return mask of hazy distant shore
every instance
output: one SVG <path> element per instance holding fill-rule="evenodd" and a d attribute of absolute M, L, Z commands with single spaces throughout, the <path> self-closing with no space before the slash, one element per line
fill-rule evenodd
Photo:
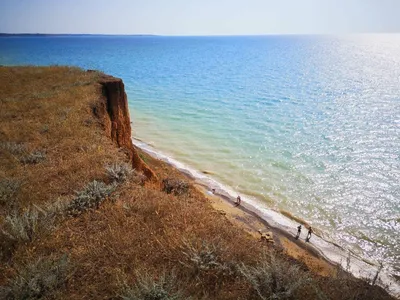
<path fill-rule="evenodd" d="M 153 37 L 158 35 L 144 34 L 125 34 L 127 35 L 122 34 L 118 35 L 112 34 L 84 34 L 86 33 L 79 34 L 75 34 L 57 33 L 53 33 L 49 34 L 45 33 L 0 33 L 0 37 L 14 36 L 16 37 L 20 36 L 21 37 L 47 37 L 68 36 L 72 36 L 70 37 L 77 36 L 129 36 L 146 37 L 146 36 Z"/>

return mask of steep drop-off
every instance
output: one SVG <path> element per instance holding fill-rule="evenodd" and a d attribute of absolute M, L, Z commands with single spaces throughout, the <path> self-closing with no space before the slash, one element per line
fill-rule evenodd
<path fill-rule="evenodd" d="M 105 75 L 100 78 L 99 82 L 102 88 L 102 97 L 93 110 L 94 114 L 102 121 L 107 136 L 111 138 L 113 142 L 115 142 L 118 147 L 125 149 L 132 163 L 132 167 L 137 170 L 142 172 L 149 179 L 155 179 L 156 177 L 154 173 L 142 160 L 139 156 L 137 151 L 132 143 L 131 136 L 131 125 L 129 113 L 128 104 L 123 81 L 119 78 Z"/>

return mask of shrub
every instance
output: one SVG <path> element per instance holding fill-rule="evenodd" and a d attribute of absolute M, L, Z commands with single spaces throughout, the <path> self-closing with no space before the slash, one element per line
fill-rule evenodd
<path fill-rule="evenodd" d="M 114 163 L 106 167 L 106 173 L 109 179 L 113 182 L 121 183 L 126 181 L 127 179 L 133 172 L 134 171 L 130 165 L 126 163 Z"/>
<path fill-rule="evenodd" d="M 88 184 L 82 191 L 76 192 L 76 197 L 72 200 L 67 209 L 70 215 L 76 216 L 85 211 L 94 208 L 98 208 L 101 203 L 113 192 L 115 188 L 115 184 L 107 185 L 103 182 L 94 180 L 94 181 Z"/>
<path fill-rule="evenodd" d="M 20 159 L 21 162 L 25 164 L 37 164 L 45 160 L 46 159 L 46 155 L 44 152 L 40 151 L 35 151 L 31 153 L 24 156 Z"/>
<path fill-rule="evenodd" d="M 21 214 L 15 213 L 8 215 L 5 219 L 4 228 L 3 232 L 8 236 L 14 240 L 21 242 L 27 242 L 32 241 L 41 230 L 45 229 L 47 230 L 53 227 L 53 221 L 45 211 L 38 207 L 33 208 L 29 208 Z"/>
<path fill-rule="evenodd" d="M 186 259 L 186 261 L 181 261 L 182 264 L 191 269 L 192 269 L 194 274 L 198 274 L 204 272 L 209 272 L 209 271 L 217 273 L 221 275 L 230 275 L 234 272 L 233 268 L 226 263 L 222 261 L 221 256 L 222 250 L 218 243 L 208 243 L 204 241 L 200 243 L 191 243 L 185 240 L 184 239 L 182 250 L 183 255 Z"/>
<path fill-rule="evenodd" d="M 9 261 L 11 258 L 17 244 L 16 240 L 13 239 L 9 236 L 3 231 L 0 231 L 0 265 L 5 261 Z"/>
<path fill-rule="evenodd" d="M 4 233 L 13 239 L 18 241 L 25 242 L 32 241 L 38 229 L 39 212 L 35 209 L 28 208 L 23 214 L 19 214 L 15 213 L 6 217 L 4 226 L 5 228 Z"/>
<path fill-rule="evenodd" d="M 10 142 L 1 142 L 0 145 L 0 147 L 12 154 L 15 155 L 21 155 L 25 153 L 26 151 L 26 149 L 24 145 L 20 143 Z"/>
<path fill-rule="evenodd" d="M 49 202 L 45 204 L 45 209 L 48 214 L 52 216 L 61 215 L 65 212 L 64 211 L 68 208 L 69 203 L 65 201 L 60 198 L 57 199 L 57 200 L 53 202 Z"/>
<path fill-rule="evenodd" d="M 294 292 L 308 282 L 309 278 L 305 273 L 301 271 L 299 267 L 284 260 L 279 260 L 272 254 L 268 256 L 265 256 L 259 264 L 255 267 L 250 267 L 242 265 L 239 269 L 244 278 L 249 282 L 260 299 L 289 299 L 293 296 Z"/>
<path fill-rule="evenodd" d="M 173 274 L 169 275 L 163 274 L 155 281 L 153 277 L 146 273 L 146 274 L 137 276 L 137 281 L 134 286 L 129 286 L 125 282 L 121 290 L 121 295 L 120 295 L 123 300 L 171 300 L 188 299 L 187 297 L 183 298 L 182 293 L 176 287 L 176 278 Z"/>
<path fill-rule="evenodd" d="M 30 153 L 29 153 L 24 145 L 20 143 L 10 142 L 3 142 L 1 143 L 0 144 L 0 148 L 2 148 L 7 151 L 11 154 L 15 156 L 17 156 L 21 163 L 26 164 L 36 164 L 41 162 L 46 159 L 46 155 L 45 152 L 37 150 Z"/>
<path fill-rule="evenodd" d="M 0 181 L 0 204 L 11 204 L 11 200 L 16 200 L 14 198 L 18 192 L 21 185 L 20 181 L 15 180 L 11 179 L 4 179 Z"/>
<path fill-rule="evenodd" d="M 16 268 L 16 277 L 9 281 L 8 285 L 4 287 L 0 287 L 0 298 L 13 300 L 22 299 L 41 299 L 49 296 L 53 294 L 66 283 L 69 267 L 69 258 L 64 254 L 60 259 L 56 260 L 44 259 L 41 258 L 32 263 Z"/>
<path fill-rule="evenodd" d="M 167 179 L 163 179 L 162 184 L 163 182 L 163 191 L 164 191 L 169 194 L 172 193 L 174 193 L 176 195 L 182 195 L 187 193 L 189 189 L 189 184 L 183 180 L 170 178 L 165 178 Z"/>

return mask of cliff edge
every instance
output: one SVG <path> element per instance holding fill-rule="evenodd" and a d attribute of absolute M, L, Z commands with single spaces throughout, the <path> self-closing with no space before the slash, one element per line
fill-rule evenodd
<path fill-rule="evenodd" d="M 339 268 L 320 276 L 322 264 L 305 264 L 294 259 L 295 255 L 301 259 L 307 255 L 296 248 L 287 253 L 280 246 L 260 237 L 256 230 L 269 231 L 266 224 L 254 222 L 237 207 L 213 194 L 198 191 L 195 182 L 189 181 L 185 174 L 163 162 L 153 158 L 131 144 L 131 128 L 127 98 L 122 80 L 96 72 L 89 72 L 73 67 L 0 67 L 0 188 L 0 299 L 148 299 L 158 294 L 170 299 L 276 299 L 286 298 L 303 300 L 332 299 L 374 299 L 379 300 L 394 299 L 379 287 L 355 278 Z M 144 180 L 142 173 L 148 178 L 159 178 L 155 180 Z M 241 227 L 240 222 L 248 222 L 248 227 Z"/>
<path fill-rule="evenodd" d="M 102 75 L 99 82 L 102 88 L 102 95 L 103 95 L 97 105 L 93 109 L 94 114 L 102 121 L 107 136 L 111 138 L 114 143 L 119 147 L 125 149 L 132 163 L 132 167 L 137 170 L 142 172 L 149 179 L 156 179 L 156 176 L 152 170 L 143 162 L 133 144 L 131 138 L 131 125 L 128 104 L 124 86 L 122 79 L 113 77 L 108 75 Z"/>

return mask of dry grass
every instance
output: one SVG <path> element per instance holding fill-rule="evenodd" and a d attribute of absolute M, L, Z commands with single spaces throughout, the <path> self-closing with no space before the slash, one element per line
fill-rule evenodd
<path fill-rule="evenodd" d="M 0 79 L 2 83 L 0 87 L 0 141 L 9 147 L 0 147 L 0 179 L 17 178 L 24 182 L 19 191 L 19 205 L 37 204 L 54 199 L 61 195 L 68 195 L 83 188 L 90 180 L 104 178 L 104 165 L 112 163 L 119 160 L 123 161 L 124 157 L 103 134 L 98 122 L 91 114 L 91 107 L 99 97 L 100 86 L 96 84 L 99 74 L 83 72 L 76 68 L 63 68 L 59 67 L 39 68 L 32 67 L 22 68 L 12 68 L 0 67 Z"/>
<path fill-rule="evenodd" d="M 0 204 L 0 225 L 3 230 L 7 217 L 15 211 L 23 212 L 34 205 L 40 206 L 57 224 L 51 232 L 35 231 L 34 237 L 23 243 L 13 243 L 0 233 L 0 249 L 8 254 L 0 257 L 0 286 L 12 286 L 11 282 L 17 282 L 22 271 L 20 267 L 30 260 L 34 266 L 43 257 L 60 257 L 67 252 L 74 267 L 73 272 L 68 269 L 63 280 L 45 289 L 47 298 L 66 299 L 174 299 L 179 297 L 197 299 L 259 299 L 250 276 L 243 276 L 237 266 L 241 266 L 250 272 L 262 264 L 265 252 L 273 252 L 284 261 L 289 259 L 270 246 L 258 242 L 234 226 L 223 216 L 214 210 L 202 195 L 193 189 L 185 178 L 176 170 L 142 153 L 141 155 L 159 178 L 167 178 L 172 189 L 164 191 L 165 183 L 144 181 L 142 176 L 126 168 L 126 154 L 116 148 L 104 134 L 101 122 L 93 116 L 92 110 L 101 95 L 101 89 L 97 82 L 99 74 L 95 72 L 84 72 L 75 68 L 56 67 L 40 68 L 0 68 L 0 182 L 4 183 L 2 198 L 13 205 Z M 343 283 L 350 289 L 361 286 L 360 281 L 348 279 L 319 278 L 294 261 L 274 264 L 278 270 L 280 266 L 301 272 L 292 272 L 292 277 L 313 278 L 313 283 L 295 291 L 296 299 L 319 299 L 325 294 L 331 299 L 344 299 L 340 293 Z M 73 218 L 65 213 L 78 197 L 94 200 Z M 21 163 L 21 156 L 37 151 L 45 152 L 45 159 L 31 164 Z M 376 299 L 389 299 L 388 295 L 379 288 L 372 287 Z M 99 183 L 97 189 L 87 187 L 95 181 Z M 121 288 L 121 277 L 125 283 Z"/>
<path fill-rule="evenodd" d="M 132 174 L 134 171 L 131 166 L 130 164 L 126 163 L 116 164 L 118 163 L 114 163 L 106 167 L 106 171 L 107 175 L 112 182 L 121 183 L 125 182 Z"/>
<path fill-rule="evenodd" d="M 15 267 L 16 272 L 16 276 L 10 280 L 6 286 L 0 286 L 0 298 L 14 300 L 22 299 L 37 299 L 50 298 L 50 297 L 60 293 L 66 283 L 70 267 L 68 257 L 64 255 L 57 259 L 45 258 L 40 258 L 24 265 Z"/>
<path fill-rule="evenodd" d="M 176 195 L 182 195 L 187 193 L 189 189 L 189 184 L 185 181 L 179 179 L 171 178 L 166 178 L 165 180 L 164 178 L 162 182 L 163 186 L 163 191 L 169 194 L 172 193 L 174 193 Z"/>
<path fill-rule="evenodd" d="M 301 270 L 299 266 L 282 259 L 278 259 L 274 254 L 266 255 L 261 262 L 255 267 L 249 267 L 243 264 L 240 268 L 241 274 L 250 282 L 255 293 L 258 297 L 264 300 L 269 299 L 287 299 L 298 298 L 295 297 L 297 290 L 302 288 L 310 282 L 310 279 L 307 273 Z"/>
<path fill-rule="evenodd" d="M 94 180 L 86 185 L 84 189 L 76 193 L 76 195 L 69 204 L 67 208 L 68 214 L 72 216 L 77 216 L 82 213 L 90 209 L 98 209 L 101 203 L 106 200 L 116 188 L 115 184 L 108 185 L 103 182 Z"/>
<path fill-rule="evenodd" d="M 12 206 L 12 204 L 15 200 L 16 196 L 18 193 L 21 184 L 18 180 L 10 179 L 7 178 L 0 181 L 0 205 L 8 206 Z"/>
<path fill-rule="evenodd" d="M 183 292 L 176 288 L 177 280 L 176 276 L 172 273 L 168 274 L 166 272 L 162 274 L 156 279 L 150 274 L 146 273 L 142 274 L 138 272 L 136 277 L 137 277 L 136 283 L 132 286 L 128 285 L 125 281 L 122 285 L 120 295 L 123 300 L 140 300 L 144 299 L 153 300 L 170 300 L 191 299 L 187 296 L 183 296 Z"/>
<path fill-rule="evenodd" d="M 5 219 L 3 232 L 9 237 L 17 243 L 24 243 L 33 241 L 40 234 L 48 231 L 53 228 L 53 219 L 43 210 L 38 207 L 32 207 L 34 208 L 29 208 L 24 211 L 20 213 L 16 212 L 8 214 Z"/>

